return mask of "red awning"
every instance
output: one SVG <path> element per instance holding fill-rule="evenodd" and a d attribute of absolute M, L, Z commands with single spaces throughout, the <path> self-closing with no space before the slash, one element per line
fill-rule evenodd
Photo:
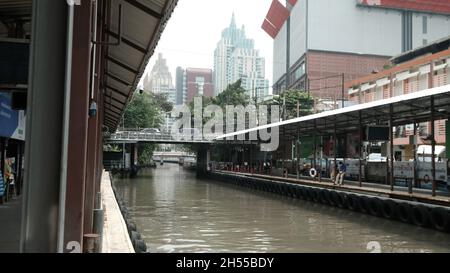
<path fill-rule="evenodd" d="M 262 27 L 272 38 L 275 38 L 282 27 L 290 15 L 290 13 L 288 9 L 284 6 L 277 0 L 273 0 L 273 1 L 263 24 Z"/>
<path fill-rule="evenodd" d="M 262 25 L 262 29 L 270 36 L 274 39 L 275 39 L 279 31 L 266 19 L 265 19 Z"/>
<path fill-rule="evenodd" d="M 273 0 L 272 4 L 266 17 L 266 18 L 275 28 L 280 29 L 281 29 L 284 23 L 287 19 L 289 17 L 290 13 L 285 6 L 284 6 L 277 0 Z"/>

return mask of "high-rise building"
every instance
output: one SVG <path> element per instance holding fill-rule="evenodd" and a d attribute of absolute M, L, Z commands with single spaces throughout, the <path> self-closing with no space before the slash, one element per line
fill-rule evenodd
<path fill-rule="evenodd" d="M 160 53 L 156 62 L 151 71 L 144 79 L 143 85 L 146 92 L 150 92 L 154 94 L 162 94 L 166 96 L 168 100 L 175 105 L 177 101 L 176 94 L 176 90 L 173 84 L 172 76 L 167 65 L 166 59 L 164 59 L 162 54 Z"/>
<path fill-rule="evenodd" d="M 240 79 L 242 80 L 242 86 L 247 92 L 252 99 L 256 96 L 261 99 L 268 95 L 269 83 L 265 76 L 265 59 L 261 57 L 259 51 L 254 48 L 254 40 L 246 38 L 245 27 L 237 28 L 234 13 L 229 27 L 223 30 L 221 39 L 218 43 L 214 55 L 214 72 L 215 94 L 217 95 L 225 90 L 229 84 L 233 83 Z"/>
<path fill-rule="evenodd" d="M 177 67 L 176 72 L 176 105 L 181 105 L 185 104 L 186 100 L 187 100 L 186 95 L 185 89 L 186 75 L 185 70 L 181 67 Z"/>
<path fill-rule="evenodd" d="M 379 0 L 375 1 L 363 0 L 287 0 L 286 5 L 282 5 L 278 0 L 274 0 L 263 24 L 263 29 L 274 39 L 273 90 L 275 94 L 291 88 L 309 89 L 314 96 L 328 98 L 341 97 L 342 89 L 342 77 L 336 76 L 344 74 L 345 80 L 349 81 L 377 71 L 381 70 L 389 64 L 389 58 L 443 37 L 450 35 L 449 21 L 450 13 L 439 1 L 426 1 L 427 4 L 419 5 L 413 0 Z"/>
<path fill-rule="evenodd" d="M 193 101 L 195 97 L 199 96 L 214 97 L 213 71 L 211 69 L 197 68 L 192 68 L 182 69 L 180 66 L 177 70 L 177 105 L 188 104 Z"/>

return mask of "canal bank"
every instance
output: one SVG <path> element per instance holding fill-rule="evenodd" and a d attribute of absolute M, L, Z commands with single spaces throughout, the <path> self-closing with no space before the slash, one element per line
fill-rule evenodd
<path fill-rule="evenodd" d="M 238 174 L 222 171 L 209 173 L 207 177 L 220 181 L 257 190 L 266 191 L 304 200 L 323 204 L 383 218 L 390 220 L 397 220 L 406 224 L 413 224 L 422 227 L 435 229 L 442 232 L 450 232 L 450 203 L 448 197 L 431 197 L 427 195 L 418 193 L 412 194 L 401 192 L 394 192 L 377 188 L 363 188 L 345 185 L 341 186 L 336 186 L 332 184 L 320 182 L 277 177 L 265 175 L 243 174 Z"/>
<path fill-rule="evenodd" d="M 147 245 L 137 227 L 135 221 L 131 218 L 127 204 L 118 193 L 117 189 L 114 185 L 114 181 L 118 178 L 108 172 L 104 172 L 102 188 L 102 200 L 105 213 L 103 234 L 105 234 L 103 239 L 102 250 L 103 253 L 149 253 L 148 250 Z M 109 220 L 108 215 L 112 215 L 111 216 Z M 125 176 L 119 176 L 123 178 Z"/>
<path fill-rule="evenodd" d="M 104 225 L 103 229 L 102 252 L 105 253 L 133 253 L 135 252 L 130 238 L 128 234 L 127 226 L 123 217 L 112 186 L 110 174 L 103 171 L 101 188 L 102 192 L 102 201 L 104 212 Z"/>
<path fill-rule="evenodd" d="M 115 183 L 118 193 L 128 204 L 130 216 L 135 222 L 149 248 L 154 252 L 201 252 L 277 253 L 282 252 L 296 253 L 323 252 L 329 253 L 342 252 L 368 253 L 368 243 L 375 242 L 380 244 L 382 252 L 450 252 L 450 238 L 449 234 L 368 215 L 308 201 L 220 182 L 214 179 L 197 179 L 194 173 L 186 171 L 177 165 L 166 164 L 154 170 L 144 170 L 137 179 L 118 179 Z"/>

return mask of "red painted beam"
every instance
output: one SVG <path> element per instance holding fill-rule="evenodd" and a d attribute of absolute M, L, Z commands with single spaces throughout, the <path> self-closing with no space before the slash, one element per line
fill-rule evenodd
<path fill-rule="evenodd" d="M 67 181 L 64 240 L 66 247 L 69 242 L 78 242 L 83 250 L 83 238 L 84 212 L 86 170 L 87 144 L 88 132 L 88 121 L 90 72 L 91 60 L 90 48 L 91 40 L 91 20 L 92 16 L 91 1 L 82 1 L 80 5 L 75 5 L 74 22 L 73 47 L 73 56 L 70 104 L 70 116 L 68 152 Z"/>

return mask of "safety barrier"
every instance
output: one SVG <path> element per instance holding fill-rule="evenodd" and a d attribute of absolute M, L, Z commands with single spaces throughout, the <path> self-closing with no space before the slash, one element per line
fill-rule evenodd
<path fill-rule="evenodd" d="M 282 195 L 289 197 L 327 205 L 384 218 L 390 220 L 394 220 L 426 228 L 431 228 L 443 232 L 450 232 L 450 208 L 442 206 L 425 204 L 414 202 L 395 199 L 334 190 L 276 181 L 248 176 L 222 173 L 209 173 L 208 175 L 211 179 L 229 184 Z"/>

